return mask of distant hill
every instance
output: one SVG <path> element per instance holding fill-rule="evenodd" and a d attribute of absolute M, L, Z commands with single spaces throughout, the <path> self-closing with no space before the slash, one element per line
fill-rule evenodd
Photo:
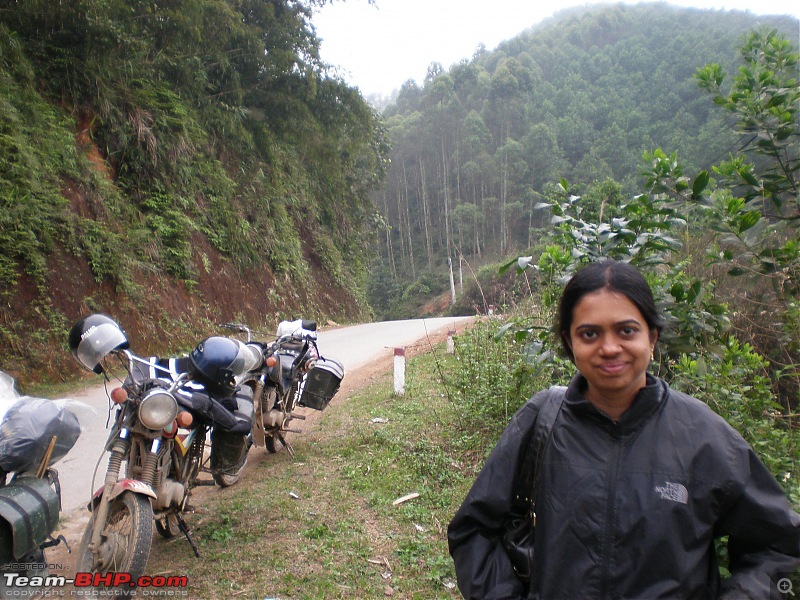
<path fill-rule="evenodd" d="M 443 272 L 446 256 L 460 252 L 476 265 L 527 249 L 536 240 L 536 229 L 550 226 L 545 214 L 535 209 L 555 183 L 565 177 L 578 195 L 599 182 L 614 180 L 627 195 L 641 190 L 642 153 L 660 148 L 668 154 L 676 152 L 689 171 L 708 168 L 742 146 L 727 115 L 697 84 L 692 75 L 707 63 L 718 63 L 734 75 L 741 64 L 739 50 L 748 31 L 761 27 L 776 29 L 796 44 L 799 20 L 786 16 L 757 16 L 744 12 L 678 8 L 664 3 L 603 5 L 565 10 L 491 51 L 483 50 L 448 69 L 432 65 L 422 86 L 410 80 L 400 90 L 395 103 L 383 111 L 392 144 L 386 185 L 375 197 L 391 228 L 382 250 L 388 266 L 402 278 L 413 280 L 425 271 Z"/>

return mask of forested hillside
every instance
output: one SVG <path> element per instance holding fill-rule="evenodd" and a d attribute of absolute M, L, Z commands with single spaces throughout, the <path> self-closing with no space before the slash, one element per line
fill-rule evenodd
<path fill-rule="evenodd" d="M 359 319 L 370 313 L 363 292 L 374 207 L 370 194 L 382 182 L 387 148 L 379 119 L 357 91 L 331 75 L 321 60 L 311 21 L 313 7 L 327 0 L 183 0 L 164 2 L 133 0 L 0 0 L 0 369 L 25 380 L 20 383 L 75 375 L 76 369 L 65 345 L 70 323 L 89 312 L 102 311 L 118 318 L 141 353 L 184 347 L 218 331 L 214 324 L 233 318 L 269 328 L 285 317 Z"/>
<path fill-rule="evenodd" d="M 410 80 L 400 91 L 395 104 L 384 111 L 393 146 L 387 183 L 377 201 L 389 224 L 383 243 L 384 273 L 372 283 L 371 298 L 387 314 L 398 314 L 397 297 L 415 280 L 414 289 L 446 289 L 447 256 L 457 263 L 462 255 L 475 271 L 482 264 L 532 247 L 550 225 L 550 212 L 536 208 L 561 177 L 569 181 L 575 195 L 593 188 L 610 199 L 642 190 L 643 153 L 659 149 L 668 154 L 676 152 L 687 173 L 706 169 L 742 149 L 749 139 L 735 130 L 733 118 L 713 102 L 693 78 L 696 71 L 708 63 L 718 63 L 729 72 L 736 72 L 740 63 L 740 47 L 748 31 L 767 25 L 795 41 L 798 33 L 798 20 L 786 16 L 758 17 L 749 13 L 676 8 L 665 4 L 619 5 L 567 10 L 489 51 L 479 50 L 474 57 L 446 69 L 433 64 L 422 87 Z"/>

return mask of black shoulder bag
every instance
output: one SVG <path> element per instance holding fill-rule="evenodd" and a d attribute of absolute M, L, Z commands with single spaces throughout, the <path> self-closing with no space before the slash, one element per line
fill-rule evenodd
<path fill-rule="evenodd" d="M 502 541 L 518 577 L 525 582 L 530 580 L 533 561 L 535 528 L 535 506 L 541 468 L 541 458 L 552 435 L 553 428 L 564 400 L 566 387 L 554 386 L 545 393 L 518 472 L 516 489 L 509 518 Z"/>

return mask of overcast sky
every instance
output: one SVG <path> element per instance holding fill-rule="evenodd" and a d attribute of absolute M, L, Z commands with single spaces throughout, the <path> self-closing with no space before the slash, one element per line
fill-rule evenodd
<path fill-rule="evenodd" d="M 387 96 L 410 78 L 422 84 L 430 62 L 440 62 L 445 69 L 463 59 L 469 59 L 481 42 L 491 51 L 503 40 L 512 38 L 528 28 L 564 8 L 605 3 L 615 4 L 619 1 L 587 2 L 572 0 L 393 0 L 377 0 L 377 6 L 368 5 L 367 0 L 338 0 L 316 12 L 312 20 L 321 41 L 322 60 L 342 68 L 341 74 L 350 84 L 358 87 L 365 96 L 376 93 Z M 702 8 L 749 11 L 754 14 L 787 14 L 800 18 L 800 0 L 671 0 L 669 4 Z"/>

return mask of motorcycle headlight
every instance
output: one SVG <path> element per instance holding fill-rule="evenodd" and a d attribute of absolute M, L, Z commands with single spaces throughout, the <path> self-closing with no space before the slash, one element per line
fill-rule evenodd
<path fill-rule="evenodd" d="M 171 424 L 176 417 L 178 412 L 178 404 L 175 398 L 169 393 L 162 390 L 153 390 L 146 395 L 140 404 L 138 412 L 140 421 L 147 428 L 153 430 L 160 430 Z"/>

